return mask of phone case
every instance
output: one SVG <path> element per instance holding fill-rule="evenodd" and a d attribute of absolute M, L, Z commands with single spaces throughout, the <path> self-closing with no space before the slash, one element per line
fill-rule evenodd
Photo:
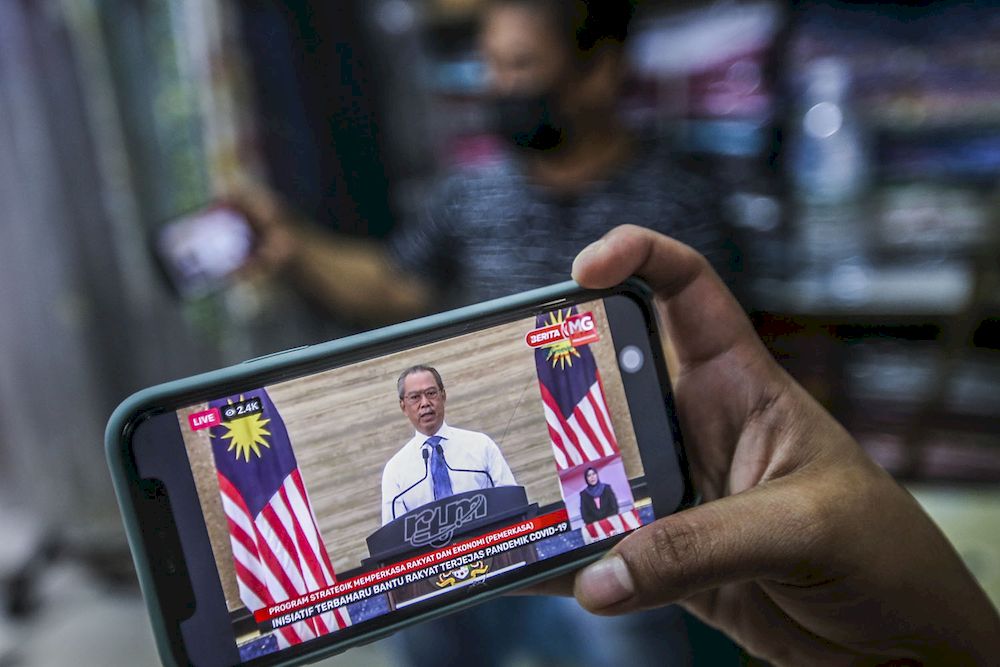
<path fill-rule="evenodd" d="M 141 536 L 142 529 L 130 496 L 130 488 L 138 482 L 129 462 L 128 446 L 133 428 L 145 415 L 153 414 L 163 403 L 192 402 L 227 393 L 227 388 L 282 369 L 294 369 L 297 376 L 304 367 L 397 339 L 434 331 L 466 321 L 475 322 L 513 310 L 569 298 L 598 298 L 612 294 L 635 293 L 649 300 L 650 290 L 642 281 L 633 278 L 610 290 L 587 290 L 570 281 L 390 326 L 328 342 L 274 353 L 214 371 L 162 384 L 137 392 L 125 400 L 111 415 L 105 434 L 106 455 L 128 540 L 159 652 L 164 664 L 175 664 L 151 569 L 150 559 Z M 418 617 L 403 619 L 367 634 L 347 640 L 335 646 L 323 647 L 306 656 L 293 657 L 274 664 L 287 665 L 306 664 L 382 638 L 410 625 L 451 613 L 499 595 L 576 569 L 600 557 L 603 551 L 516 582 L 453 601 Z"/>

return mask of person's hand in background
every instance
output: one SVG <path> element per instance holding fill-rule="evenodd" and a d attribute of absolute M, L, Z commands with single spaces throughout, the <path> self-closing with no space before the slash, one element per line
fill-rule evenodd
<path fill-rule="evenodd" d="M 239 211 L 245 216 L 255 235 L 253 255 L 245 268 L 245 274 L 249 277 L 272 277 L 286 270 L 300 251 L 303 232 L 302 226 L 289 204 L 267 186 L 260 184 L 248 184 L 233 190 L 223 199 L 223 203 Z"/>
<path fill-rule="evenodd" d="M 254 253 L 242 274 L 249 279 L 282 277 L 294 284 L 340 318 L 365 324 L 396 321 L 421 314 L 431 307 L 434 295 L 431 287 L 418 277 L 406 274 L 393 264 L 382 245 L 370 239 L 333 232 L 301 217 L 276 193 L 263 185 L 236 188 L 223 202 L 244 213 L 256 235 Z"/>
<path fill-rule="evenodd" d="M 726 632 L 750 652 L 775 663 L 800 665 L 862 663 L 989 664 L 1000 656 L 1000 617 L 947 540 L 912 498 L 862 451 L 848 433 L 775 363 L 733 297 L 701 256 L 678 242 L 638 227 L 620 227 L 578 255 L 572 275 L 583 287 L 608 287 L 634 274 L 648 281 L 676 352 L 675 395 L 693 479 L 706 503 L 657 521 L 622 540 L 605 557 L 575 575 L 543 585 L 535 591 L 573 592 L 582 606 L 598 614 L 611 615 L 678 602 L 710 624 Z"/>

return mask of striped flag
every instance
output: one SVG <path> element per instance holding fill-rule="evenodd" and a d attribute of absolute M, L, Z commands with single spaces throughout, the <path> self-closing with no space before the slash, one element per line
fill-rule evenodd
<path fill-rule="evenodd" d="M 617 515 L 603 519 L 596 522 L 584 525 L 581 532 L 585 545 L 641 527 L 641 520 L 637 510 L 633 509 Z"/>
<path fill-rule="evenodd" d="M 563 470 L 592 461 L 619 455 L 619 450 L 613 429 L 595 359 L 588 345 L 573 346 L 568 340 L 564 339 L 535 350 L 536 368 L 544 411 L 554 457 L 558 469 Z M 536 327 L 545 327 L 562 322 L 576 311 L 575 305 L 572 309 L 537 315 Z"/>
<path fill-rule="evenodd" d="M 211 428 L 212 446 L 223 507 L 227 518 L 240 597 L 250 612 L 333 585 L 336 581 L 332 565 L 313 513 L 283 421 L 264 388 L 211 402 L 208 407 L 220 409 L 222 423 Z M 351 621 L 346 609 L 341 608 L 276 630 L 280 648 L 300 643 L 350 625 Z"/>

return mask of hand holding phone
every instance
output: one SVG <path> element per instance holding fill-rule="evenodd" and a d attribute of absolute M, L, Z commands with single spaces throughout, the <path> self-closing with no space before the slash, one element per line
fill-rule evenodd
<path fill-rule="evenodd" d="M 775 664 L 989 664 L 1000 650 L 1000 616 L 950 545 L 917 503 L 866 455 L 846 431 L 773 361 L 739 306 L 703 258 L 682 244 L 644 229 L 621 226 L 578 256 L 573 275 L 583 285 L 598 289 L 634 274 L 649 282 L 677 353 L 676 398 L 695 485 L 708 503 L 659 520 L 624 539 L 599 561 L 577 574 L 543 584 L 537 590 L 574 593 L 582 605 L 598 614 L 618 614 L 677 601 L 755 654 Z"/>
<path fill-rule="evenodd" d="M 248 269 L 268 274 L 274 274 L 283 271 L 295 258 L 303 241 L 299 237 L 299 224 L 297 215 L 292 208 L 280 195 L 265 184 L 257 183 L 230 192 L 224 199 L 224 205 L 240 213 L 246 220 L 253 232 L 255 239 L 254 251 L 248 262 Z"/>
<path fill-rule="evenodd" d="M 226 198 L 167 222 L 158 229 L 153 240 L 153 253 L 174 291 L 184 298 L 195 298 L 222 288 L 237 276 L 272 275 L 282 271 L 292 262 L 304 241 L 300 238 L 294 212 L 277 194 L 263 184 L 231 192 Z"/>

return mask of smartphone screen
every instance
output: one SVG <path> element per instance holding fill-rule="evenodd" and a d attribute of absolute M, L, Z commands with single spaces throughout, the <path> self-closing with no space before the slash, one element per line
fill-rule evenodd
<path fill-rule="evenodd" d="M 189 298 L 203 295 L 221 287 L 230 275 L 244 265 L 253 251 L 254 233 L 243 214 L 227 206 L 213 206 L 181 217 L 166 224 L 158 232 L 154 242 L 154 252 L 176 293 Z"/>
<path fill-rule="evenodd" d="M 631 294 L 524 309 L 490 321 L 454 327 L 439 339 L 386 345 L 373 356 L 224 391 L 144 421 L 132 438 L 140 476 L 167 481 L 190 587 L 171 587 L 180 598 L 192 594 L 198 602 L 178 601 L 181 634 L 191 662 L 265 664 L 328 646 L 602 552 L 624 534 L 682 507 L 691 499 L 658 340 L 647 305 Z M 182 453 L 170 463 L 166 450 Z"/>

